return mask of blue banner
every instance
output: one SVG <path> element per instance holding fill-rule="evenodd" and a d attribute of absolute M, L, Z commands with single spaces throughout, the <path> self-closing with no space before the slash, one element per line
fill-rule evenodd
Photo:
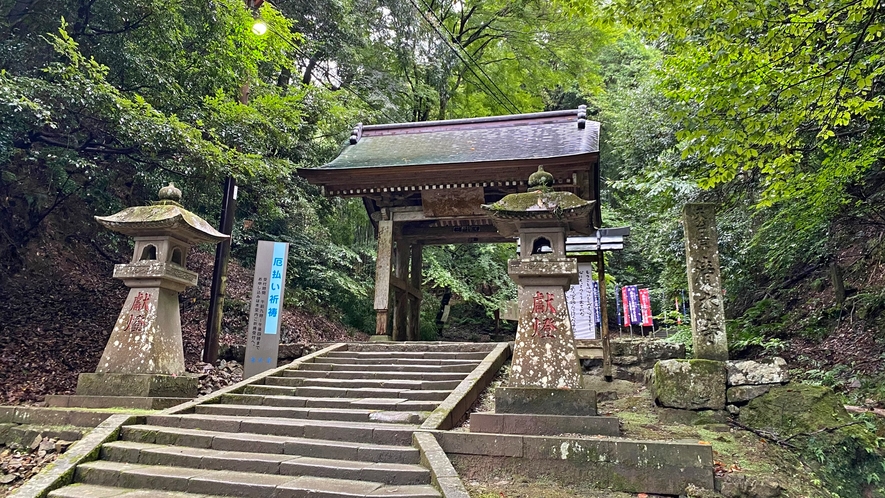
<path fill-rule="evenodd" d="M 635 284 L 630 286 L 625 286 L 627 302 L 624 304 L 629 313 L 630 324 L 641 324 L 642 320 L 641 307 L 638 288 Z"/>

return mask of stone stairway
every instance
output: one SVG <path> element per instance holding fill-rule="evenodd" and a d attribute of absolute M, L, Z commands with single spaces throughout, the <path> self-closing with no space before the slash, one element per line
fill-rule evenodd
<path fill-rule="evenodd" d="M 76 466 L 73 484 L 53 491 L 48 496 L 59 498 L 236 496 L 241 497 L 372 497 L 425 498 L 442 496 L 431 483 L 430 471 L 422 465 L 419 449 L 413 446 L 413 432 L 491 352 L 496 344 L 372 343 L 352 344 L 266 376 L 238 391 L 216 397 L 213 403 L 197 403 L 190 414 L 174 410 L 146 417 L 143 424 L 122 426 L 119 439 L 102 445 L 99 459 Z"/>

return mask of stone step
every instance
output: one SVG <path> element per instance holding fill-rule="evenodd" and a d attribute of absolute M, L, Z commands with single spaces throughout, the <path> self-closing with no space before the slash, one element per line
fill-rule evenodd
<path fill-rule="evenodd" d="M 415 464 L 419 462 L 419 451 L 411 446 L 386 445 L 294 437 L 254 434 L 240 434 L 198 429 L 186 429 L 148 425 L 123 426 L 121 433 L 121 440 L 126 441 L 228 451 L 236 451 L 253 453 L 294 455 L 321 458 L 332 458 L 385 463 Z"/>
<path fill-rule="evenodd" d="M 195 406 L 195 413 L 200 414 L 263 417 L 290 418 L 360 422 L 369 422 L 373 421 L 418 424 L 422 423 L 426 418 L 426 413 L 402 411 L 386 411 L 361 409 L 277 407 L 254 405 L 230 404 L 212 404 Z"/>
<path fill-rule="evenodd" d="M 329 358 L 377 359 L 386 359 L 390 360 L 403 359 L 446 360 L 482 360 L 489 353 L 485 351 L 469 352 L 461 352 L 457 351 L 447 352 L 439 352 L 429 351 L 425 352 L 417 351 L 332 351 L 323 356 L 324 359 Z"/>
<path fill-rule="evenodd" d="M 149 490 L 176 491 L 253 498 L 263 498 L 271 496 L 278 498 L 293 498 L 305 496 L 321 498 L 338 498 L 360 496 L 380 496 L 404 498 L 437 498 L 441 496 L 431 485 L 387 485 L 377 482 L 285 475 L 274 475 L 245 472 L 193 469 L 154 465 L 145 465 L 103 461 L 94 461 L 77 466 L 74 480 L 87 484 Z"/>
<path fill-rule="evenodd" d="M 306 397 L 333 398 L 337 397 L 346 398 L 400 398 L 419 401 L 434 401 L 439 402 L 443 400 L 450 394 L 451 390 L 421 390 L 399 389 L 365 388 L 309 387 L 293 387 L 273 385 L 249 385 L 244 390 L 244 394 L 275 395 L 282 395 Z"/>
<path fill-rule="evenodd" d="M 317 420 L 214 415 L 184 414 L 186 415 L 147 415 L 147 423 L 151 425 L 208 430 L 237 433 L 245 433 L 299 437 L 391 445 L 410 445 L 412 441 L 412 432 L 417 429 L 416 425 L 388 423 L 345 422 Z"/>
<path fill-rule="evenodd" d="M 422 390 L 453 390 L 460 384 L 461 380 L 443 380 L 439 381 L 429 380 L 373 379 L 356 378 L 352 379 L 332 378 L 305 378 L 290 376 L 286 377 L 270 376 L 265 378 L 266 385 L 271 385 L 295 387 L 315 387 L 356 388 L 399 389 Z"/>
<path fill-rule="evenodd" d="M 152 410 L 163 410 L 189 401 L 193 398 L 159 397 L 115 396 L 58 395 L 48 395 L 45 399 L 46 405 L 50 407 L 106 408 L 122 408 Z"/>
<path fill-rule="evenodd" d="M 101 459 L 114 462 L 149 465 L 163 465 L 196 469 L 225 470 L 277 475 L 298 475 L 378 482 L 385 484 L 427 484 L 430 480 L 429 470 L 417 464 L 380 463 L 311 457 L 295 455 L 255 453 L 160 445 L 127 441 L 118 441 L 104 444 L 101 450 Z"/>
<path fill-rule="evenodd" d="M 363 373 L 376 372 L 382 372 L 390 374 L 396 372 L 417 372 L 440 373 L 469 373 L 475 369 L 479 362 L 457 362 L 450 364 L 395 364 L 369 363 L 357 364 L 325 362 L 321 356 L 315 362 L 298 364 L 297 369 L 283 371 L 284 375 L 291 371 L 355 371 Z"/>
<path fill-rule="evenodd" d="M 390 343 L 369 342 L 349 343 L 347 351 L 377 352 L 396 351 L 446 352 L 491 352 L 499 343 L 468 343 L 446 342 L 428 342 L 424 341 L 414 342 L 397 342 Z"/>
<path fill-rule="evenodd" d="M 352 370 L 345 370 L 341 369 L 331 370 L 292 369 L 282 371 L 280 377 L 342 379 L 347 380 L 360 379 L 379 380 L 377 379 L 394 380 L 433 381 L 462 381 L 473 368 L 465 372 L 418 371 L 360 371 L 358 366 L 354 365 Z"/>
<path fill-rule="evenodd" d="M 47 496 L 51 498 L 126 498 L 146 498 L 146 492 L 142 490 L 128 489 L 77 483 L 52 491 Z M 148 495 L 153 498 L 223 498 L 216 495 L 197 494 L 169 491 L 151 490 Z"/>
<path fill-rule="evenodd" d="M 372 410 L 401 411 L 434 411 L 440 402 L 428 401 L 414 401 L 403 398 L 328 398 L 243 394 L 226 394 L 221 397 L 221 404 L 239 404 L 284 407 L 329 408 L 358 408 Z"/>
<path fill-rule="evenodd" d="M 424 366 L 434 366 L 462 365 L 469 363 L 479 364 L 481 360 L 478 359 L 473 361 L 466 359 L 437 359 L 415 358 L 370 357 L 351 357 L 343 356 L 339 357 L 331 356 L 323 356 L 316 359 L 315 363 L 336 364 L 363 365 L 387 365 L 394 366 L 401 365 Z"/>
<path fill-rule="evenodd" d="M 538 414 L 486 413 L 477 412 L 470 415 L 470 433 L 479 433 L 541 435 L 576 434 L 599 436 L 620 436 L 619 418 L 611 416 L 577 416 Z"/>

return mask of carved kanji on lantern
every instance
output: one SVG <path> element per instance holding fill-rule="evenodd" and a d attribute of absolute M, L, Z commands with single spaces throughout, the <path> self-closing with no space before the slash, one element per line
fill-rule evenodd
<path fill-rule="evenodd" d="M 554 294 L 550 293 L 546 293 L 536 292 L 534 297 L 533 312 L 536 313 L 557 313 L 553 305 Z"/>
<path fill-rule="evenodd" d="M 532 321 L 533 337 L 548 338 L 552 338 L 557 329 L 555 317 L 549 315 L 557 313 L 553 303 L 555 295 L 549 292 L 543 293 L 539 291 L 533 296 L 532 317 Z"/>
<path fill-rule="evenodd" d="M 556 324 L 552 318 L 542 318 L 535 317 L 533 320 L 533 337 L 547 338 L 551 338 L 555 337 L 554 333 L 556 330 Z"/>

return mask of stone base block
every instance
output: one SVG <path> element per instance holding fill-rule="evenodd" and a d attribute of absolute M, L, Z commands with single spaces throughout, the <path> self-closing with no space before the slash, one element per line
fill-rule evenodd
<path fill-rule="evenodd" d="M 85 396 L 77 395 L 48 395 L 45 400 L 47 406 L 52 407 L 104 408 L 121 408 L 151 410 L 163 410 L 191 400 L 193 398 L 169 397 L 148 397 L 126 396 Z"/>
<path fill-rule="evenodd" d="M 470 432 L 481 433 L 539 435 L 579 434 L 605 436 L 620 436 L 619 421 L 617 417 L 579 416 L 491 413 L 473 413 L 470 418 Z"/>
<path fill-rule="evenodd" d="M 573 438 L 550 436 L 479 434 L 456 431 L 433 431 L 434 435 L 460 475 L 482 469 L 492 469 L 500 475 L 518 475 L 533 479 L 541 478 L 564 485 L 586 486 L 625 492 L 683 496 L 689 483 L 705 489 L 714 489 L 713 448 L 708 444 L 682 443 L 614 438 Z"/>
<path fill-rule="evenodd" d="M 597 400 L 596 391 L 585 389 L 557 389 L 522 387 L 502 387 L 495 390 L 495 412 L 500 413 L 527 414 L 539 414 L 581 416 L 597 416 Z"/>
<path fill-rule="evenodd" d="M 665 407 L 692 410 L 701 410 L 705 409 L 720 410 L 725 409 L 726 395 L 726 370 L 724 362 L 711 360 L 696 359 L 694 360 L 666 360 L 658 362 L 654 367 L 653 392 L 656 400 L 660 405 Z"/>
<path fill-rule="evenodd" d="M 390 342 L 391 340 L 391 336 L 387 335 L 374 335 L 370 336 L 370 342 Z"/>
<path fill-rule="evenodd" d="M 773 387 L 779 386 L 779 384 L 767 384 L 763 385 L 755 385 L 735 386 L 727 388 L 726 395 L 727 402 L 733 404 L 743 404 L 767 393 Z"/>
<path fill-rule="evenodd" d="M 154 374 L 89 373 L 80 373 L 76 393 L 81 396 L 104 396 L 193 398 L 197 396 L 199 383 L 196 376 L 177 376 Z"/>

